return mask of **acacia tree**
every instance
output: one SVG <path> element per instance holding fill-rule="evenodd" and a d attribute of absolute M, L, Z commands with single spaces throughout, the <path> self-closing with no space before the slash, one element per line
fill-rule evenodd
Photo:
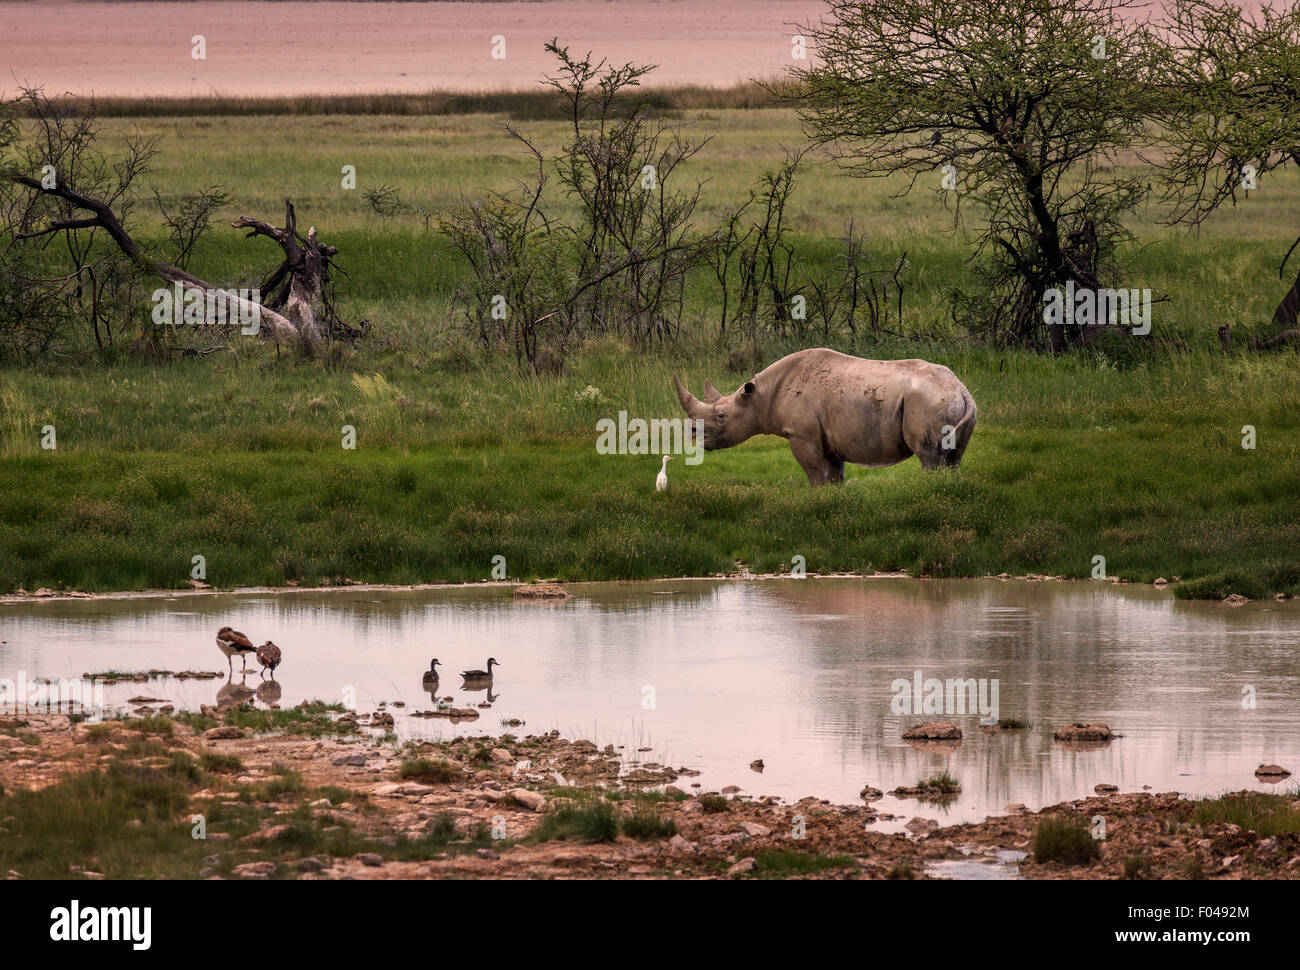
<path fill-rule="evenodd" d="M 970 220 L 978 231 L 972 261 L 980 285 L 974 293 L 954 292 L 953 314 L 965 327 L 1000 342 L 1058 349 L 1093 335 L 1043 323 L 1043 293 L 1067 283 L 1096 289 L 1117 273 L 1116 250 L 1126 236 L 1120 220 L 1147 196 L 1147 180 L 1116 166 L 1118 156 L 1140 142 L 1149 110 L 1152 47 L 1138 17 L 1138 0 L 829 0 L 829 16 L 802 29 L 819 61 L 796 71 L 782 93 L 799 107 L 807 134 L 829 149 L 851 174 L 868 177 L 904 176 L 900 196 L 924 184 L 953 199 L 954 225 Z"/>
<path fill-rule="evenodd" d="M 1159 103 L 1159 117 L 1163 123 L 1162 152 L 1150 159 L 1162 172 L 1166 200 L 1172 205 L 1170 222 L 1197 227 L 1222 206 L 1250 195 L 1265 174 L 1292 161 L 1300 168 L 1300 2 L 1287 8 L 1267 6 L 1253 13 L 1224 0 L 1172 0 L 1161 36 L 1164 96 Z M 1274 312 L 1273 323 L 1285 332 L 1264 343 L 1270 344 L 1300 337 L 1295 331 L 1300 304 L 1299 275 Z M 1291 254 L 1300 243 L 1299 237 L 1278 266 L 1280 279 Z"/>

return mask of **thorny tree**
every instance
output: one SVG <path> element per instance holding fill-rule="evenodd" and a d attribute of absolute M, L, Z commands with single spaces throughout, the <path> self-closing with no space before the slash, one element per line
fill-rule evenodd
<path fill-rule="evenodd" d="M 1057 349 L 1092 336 L 1043 322 L 1043 293 L 1071 281 L 1081 287 L 1103 287 L 1116 272 L 1116 248 L 1126 236 L 1120 220 L 1147 195 L 1146 180 L 1118 169 L 1116 159 L 1144 136 L 1152 51 L 1137 20 L 1138 0 L 829 0 L 829 17 L 803 29 L 821 62 L 796 71 L 783 93 L 798 105 L 808 134 L 831 150 L 853 175 L 904 178 L 899 194 L 907 194 L 919 183 L 958 203 L 953 206 L 955 224 L 968 217 L 979 229 L 973 263 L 979 286 L 973 294 L 954 293 L 953 314 L 966 326 L 999 342 Z"/>
<path fill-rule="evenodd" d="M 507 124 L 507 132 L 524 146 L 536 164 L 536 177 L 510 193 L 495 193 L 440 221 L 440 227 L 469 263 L 473 277 L 460 296 L 480 340 L 488 347 L 511 347 L 520 363 L 537 370 L 559 368 L 571 343 L 593 334 L 617 333 L 639 347 L 671 337 L 680 321 L 687 273 L 706 258 L 709 240 L 693 231 L 692 218 L 699 201 L 699 185 L 678 192 L 674 175 L 704 144 L 690 139 L 683 125 L 653 116 L 634 91 L 652 66 L 611 67 L 588 56 L 579 59 L 553 41 L 546 48 L 559 59 L 559 71 L 546 82 L 558 92 L 569 135 L 557 158 L 551 161 L 519 131 Z M 577 218 L 553 221 L 543 207 L 558 201 L 547 196 L 547 180 L 553 174 Z"/>
<path fill-rule="evenodd" d="M 1166 200 L 1172 204 L 1171 222 L 1198 227 L 1221 206 L 1250 196 L 1266 173 L 1291 162 L 1300 168 L 1300 2 L 1285 9 L 1270 6 L 1251 14 L 1232 4 L 1207 0 L 1174 0 L 1167 12 L 1168 25 L 1160 40 L 1165 46 L 1160 113 L 1167 150 L 1150 160 L 1163 172 Z M 1273 313 L 1273 325 L 1282 332 L 1261 343 L 1265 347 L 1299 339 L 1300 274 Z M 1279 278 L 1300 241 L 1299 237 L 1281 261 Z M 1220 329 L 1226 345 L 1230 332 Z"/>

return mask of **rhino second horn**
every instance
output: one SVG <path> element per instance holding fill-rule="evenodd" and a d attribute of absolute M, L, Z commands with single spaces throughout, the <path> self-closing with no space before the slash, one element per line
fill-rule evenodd
<path fill-rule="evenodd" d="M 681 383 L 676 372 L 673 377 L 679 401 L 688 415 L 693 418 L 702 418 L 710 414 L 711 408 L 694 397 Z"/>
<path fill-rule="evenodd" d="M 704 387 L 704 394 L 703 401 L 707 404 L 711 405 L 715 403 L 723 397 L 707 378 Z"/>

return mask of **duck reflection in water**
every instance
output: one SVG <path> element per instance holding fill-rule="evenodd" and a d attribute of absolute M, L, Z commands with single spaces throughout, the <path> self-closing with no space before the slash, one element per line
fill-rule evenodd
<path fill-rule="evenodd" d="M 239 684 L 233 683 L 233 674 L 229 675 L 226 683 L 218 689 L 216 697 L 216 707 L 221 708 L 230 708 L 244 703 L 256 696 L 257 691 L 245 685 L 244 680 L 246 673 L 241 675 L 241 680 Z"/>
<path fill-rule="evenodd" d="M 272 678 L 261 682 L 256 689 L 256 697 L 258 701 L 269 707 L 277 706 L 282 696 L 282 686 Z"/>

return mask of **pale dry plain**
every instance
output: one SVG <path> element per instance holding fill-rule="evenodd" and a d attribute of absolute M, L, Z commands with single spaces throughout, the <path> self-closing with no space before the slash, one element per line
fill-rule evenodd
<path fill-rule="evenodd" d="M 559 0 L 525 3 L 163 2 L 111 3 L 41 0 L 0 3 L 0 86 L 41 85 L 51 94 L 66 92 L 112 96 L 275 95 L 393 91 L 522 89 L 530 87 L 555 66 L 543 45 L 554 37 L 577 53 L 591 50 L 613 62 L 656 63 L 655 85 L 697 84 L 719 86 L 782 73 L 791 63 L 793 25 L 814 20 L 826 9 L 821 0 L 617 0 Z M 206 59 L 192 57 L 192 37 L 205 37 Z M 493 59 L 493 37 L 505 36 L 505 59 Z"/>

